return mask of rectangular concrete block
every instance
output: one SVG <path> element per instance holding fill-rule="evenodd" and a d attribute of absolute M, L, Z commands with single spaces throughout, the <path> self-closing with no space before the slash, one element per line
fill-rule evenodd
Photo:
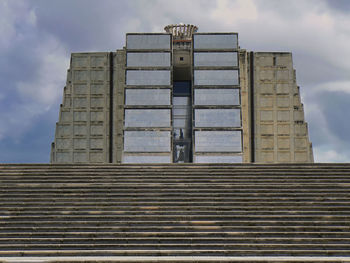
<path fill-rule="evenodd" d="M 261 56 L 263 57 L 258 56 L 257 58 L 257 62 L 256 64 L 260 66 L 273 66 L 273 56 Z"/>
<path fill-rule="evenodd" d="M 290 133 L 290 124 L 278 124 L 277 127 L 277 131 L 279 135 L 289 135 Z"/>
<path fill-rule="evenodd" d="M 277 70 L 276 72 L 276 76 L 277 80 L 282 80 L 286 81 L 289 80 L 290 76 L 289 74 L 289 70 Z"/>
<path fill-rule="evenodd" d="M 104 153 L 102 152 L 90 152 L 90 162 L 95 163 L 101 163 L 105 162 Z"/>
<path fill-rule="evenodd" d="M 304 121 L 304 112 L 301 110 L 294 110 L 294 121 Z"/>
<path fill-rule="evenodd" d="M 274 80 L 274 71 L 272 70 L 261 70 L 259 76 L 260 80 Z"/>
<path fill-rule="evenodd" d="M 62 150 L 66 149 L 69 150 L 71 148 L 72 144 L 72 140 L 70 139 L 61 139 L 57 138 L 56 141 L 56 149 L 59 150 L 64 149 Z"/>
<path fill-rule="evenodd" d="M 107 79 L 106 76 L 106 71 L 102 70 L 92 70 L 91 73 L 91 81 L 105 81 Z"/>
<path fill-rule="evenodd" d="M 85 125 L 74 125 L 74 136 L 86 136 L 87 134 L 87 126 Z"/>
<path fill-rule="evenodd" d="M 105 119 L 104 112 L 102 111 L 94 111 L 90 112 L 90 120 L 93 121 L 104 121 Z"/>
<path fill-rule="evenodd" d="M 260 108 L 261 107 L 273 107 L 273 97 L 271 96 L 261 96 L 259 99 Z"/>
<path fill-rule="evenodd" d="M 91 108 L 103 108 L 106 104 L 104 100 L 104 98 L 91 98 L 90 105 Z"/>
<path fill-rule="evenodd" d="M 263 135 L 273 135 L 274 133 L 274 128 L 273 124 L 261 124 L 260 127 L 260 134 Z"/>
<path fill-rule="evenodd" d="M 88 81 L 89 79 L 89 71 L 85 70 L 74 70 L 73 73 L 74 78 L 74 82 Z"/>
<path fill-rule="evenodd" d="M 300 107 L 301 106 L 300 102 L 300 98 L 298 94 L 295 94 L 293 97 L 293 106 Z"/>
<path fill-rule="evenodd" d="M 90 141 L 90 149 L 103 149 L 104 147 L 104 140 L 99 138 L 91 138 Z"/>
<path fill-rule="evenodd" d="M 67 111 L 62 111 L 61 113 L 61 117 L 60 121 L 65 122 L 71 122 L 72 120 L 72 113 Z"/>
<path fill-rule="evenodd" d="M 305 150 L 307 146 L 307 142 L 306 138 L 295 138 L 294 140 L 295 148 L 300 149 L 301 149 Z"/>
<path fill-rule="evenodd" d="M 303 123 L 299 124 L 295 124 L 294 129 L 294 133 L 295 131 L 296 136 L 306 136 L 307 134 L 307 128 L 306 123 Z"/>
<path fill-rule="evenodd" d="M 103 135 L 105 131 L 104 130 L 104 126 L 102 125 L 91 125 L 90 131 L 91 135 Z"/>
<path fill-rule="evenodd" d="M 283 67 L 291 68 L 292 66 L 292 59 L 291 55 L 286 56 L 284 55 L 279 55 L 281 56 L 276 56 L 276 66 Z"/>
<path fill-rule="evenodd" d="M 291 153 L 289 152 L 279 151 L 278 150 L 277 157 L 278 162 L 285 163 L 289 163 L 291 160 Z"/>
<path fill-rule="evenodd" d="M 72 154 L 69 152 L 56 152 L 56 162 L 59 163 L 68 163 L 72 162 Z"/>
<path fill-rule="evenodd" d="M 290 147 L 290 140 L 289 136 L 288 138 L 286 138 L 281 137 L 277 139 L 278 148 L 281 149 L 289 149 Z"/>
<path fill-rule="evenodd" d="M 63 125 L 59 124 L 58 126 L 57 124 L 57 137 L 61 137 L 70 136 L 72 132 L 72 126 L 68 125 Z"/>
<path fill-rule="evenodd" d="M 74 97 L 73 103 L 74 109 L 81 108 L 86 108 L 87 106 L 87 99 L 86 97 L 82 98 L 84 97 L 76 97 L 75 99 Z"/>
<path fill-rule="evenodd" d="M 106 67 L 107 65 L 107 56 L 105 55 L 103 56 L 91 56 L 90 61 L 90 66 L 93 67 Z"/>
<path fill-rule="evenodd" d="M 278 95 L 277 100 L 277 106 L 280 107 L 289 107 L 290 105 L 290 98 L 288 97 L 279 97 Z"/>
<path fill-rule="evenodd" d="M 295 152 L 294 157 L 295 158 L 295 162 L 307 162 L 308 160 L 308 156 L 306 151 L 299 151 L 301 152 L 297 151 L 299 152 Z"/>
<path fill-rule="evenodd" d="M 277 111 L 277 120 L 280 121 L 288 122 L 290 119 L 290 113 L 289 109 L 288 111 L 284 111 L 281 110 Z"/>
<path fill-rule="evenodd" d="M 288 84 L 284 84 L 278 83 L 280 84 L 276 84 L 276 90 L 277 94 L 289 94 L 291 91 L 290 85 Z"/>
<path fill-rule="evenodd" d="M 263 162 L 272 163 L 274 160 L 274 152 L 272 151 L 261 151 L 260 154 L 259 162 Z"/>
<path fill-rule="evenodd" d="M 87 55 L 83 56 L 77 56 L 73 55 L 72 58 L 72 67 L 75 68 L 88 67 L 89 65 L 89 57 Z"/>
<path fill-rule="evenodd" d="M 274 84 L 266 83 L 262 83 L 258 85 L 257 90 L 258 92 L 259 90 L 261 94 L 273 94 L 274 92 Z"/>
<path fill-rule="evenodd" d="M 263 121 L 273 121 L 273 111 L 262 110 L 261 112 L 260 110 L 260 120 Z"/>
<path fill-rule="evenodd" d="M 88 86 L 85 84 L 74 84 L 73 87 L 73 93 L 76 95 L 83 95 L 88 94 Z"/>
<path fill-rule="evenodd" d="M 102 84 L 91 84 L 91 94 L 102 95 L 107 93 L 106 85 Z"/>
<path fill-rule="evenodd" d="M 87 141 L 88 143 L 87 139 L 81 139 L 75 138 L 74 141 L 74 149 L 87 149 Z"/>
<path fill-rule="evenodd" d="M 77 163 L 86 163 L 88 161 L 87 154 L 86 152 L 74 152 L 73 155 L 73 161 Z"/>
<path fill-rule="evenodd" d="M 71 106 L 71 95 L 66 95 L 65 97 L 64 95 L 63 106 L 65 108 L 70 108 Z"/>
<path fill-rule="evenodd" d="M 74 121 L 87 121 L 87 112 L 85 111 L 74 111 Z"/>
<path fill-rule="evenodd" d="M 274 139 L 271 135 L 271 137 L 261 137 L 261 148 L 264 149 L 273 149 L 274 147 Z"/>

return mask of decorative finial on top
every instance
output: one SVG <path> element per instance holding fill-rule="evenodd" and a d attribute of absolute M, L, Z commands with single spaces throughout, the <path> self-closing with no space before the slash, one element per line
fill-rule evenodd
<path fill-rule="evenodd" d="M 168 33 L 170 33 L 172 34 L 174 39 L 191 39 L 193 33 L 197 32 L 198 28 L 197 26 L 188 24 L 186 25 L 182 23 L 178 24 L 174 24 L 168 25 L 163 29 Z"/>

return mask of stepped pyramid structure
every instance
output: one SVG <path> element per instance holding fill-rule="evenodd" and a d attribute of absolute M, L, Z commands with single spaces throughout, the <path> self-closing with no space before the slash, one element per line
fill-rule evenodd
<path fill-rule="evenodd" d="M 312 147 L 308 137 L 308 132 L 292 62 L 292 54 L 280 52 L 248 52 L 238 46 L 238 33 L 198 33 L 195 25 L 170 25 L 165 28 L 166 33 L 127 33 L 126 38 L 126 47 L 115 52 L 85 53 L 73 53 L 56 130 L 51 157 L 51 163 L 254 163 L 300 163 L 313 162 Z"/>

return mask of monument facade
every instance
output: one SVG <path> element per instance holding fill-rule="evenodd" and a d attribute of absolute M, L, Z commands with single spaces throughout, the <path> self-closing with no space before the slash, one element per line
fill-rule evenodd
<path fill-rule="evenodd" d="M 51 151 L 51 163 L 269 163 L 304 163 L 313 162 L 312 145 L 309 140 L 308 131 L 292 61 L 292 54 L 287 52 L 249 52 L 239 47 L 237 33 L 197 33 L 197 26 L 180 24 L 165 26 L 165 33 L 126 33 L 126 46 L 114 52 L 72 53 L 68 76 Z"/>

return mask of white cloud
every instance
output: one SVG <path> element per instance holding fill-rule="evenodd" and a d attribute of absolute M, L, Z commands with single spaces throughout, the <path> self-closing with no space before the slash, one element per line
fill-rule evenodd
<path fill-rule="evenodd" d="M 313 92 L 320 92 L 324 91 L 333 92 L 338 91 L 348 93 L 350 94 L 350 80 L 348 81 L 339 81 L 323 83 L 317 85 L 313 88 Z"/>
<path fill-rule="evenodd" d="M 32 70 L 33 74 L 30 79 L 26 79 L 27 73 L 23 72 L 22 80 L 12 79 L 5 79 L 5 83 L 13 85 L 16 89 L 11 89 L 6 87 L 0 97 L 1 99 L 6 97 L 8 106 L 3 108 L 0 113 L 0 140 L 8 137 L 17 140 L 30 129 L 35 119 L 45 114 L 53 105 L 57 107 L 59 98 L 62 94 L 64 84 L 69 61 L 65 47 L 59 40 L 50 34 L 40 31 L 37 27 L 37 18 L 35 10 L 22 1 L 1 1 L 0 5 L 3 9 L 0 8 L 0 33 L 4 33 L 0 39 L 0 50 L 6 57 L 6 51 L 12 49 L 19 48 L 24 48 L 28 57 L 25 56 L 20 58 L 36 65 Z M 21 69 L 21 65 L 10 65 L 17 70 L 17 76 Z M 3 20 L 5 20 L 6 24 L 2 24 Z M 7 41 L 1 41 L 4 37 Z M 36 61 L 29 61 L 34 58 Z"/>
<path fill-rule="evenodd" d="M 51 36 L 44 36 L 45 39 L 41 42 L 39 44 L 33 52 L 40 58 L 40 63 L 37 69 L 37 77 L 33 81 L 19 82 L 17 84 L 17 88 L 20 95 L 27 100 L 29 99 L 47 106 L 52 105 L 61 96 L 66 76 L 66 71 L 69 65 L 69 59 L 63 46 L 58 40 Z"/>
<path fill-rule="evenodd" d="M 239 0 L 235 1 L 223 0 L 217 0 L 217 5 L 215 9 L 211 12 L 210 16 L 211 20 L 218 22 L 216 23 L 221 23 L 227 26 L 234 27 L 238 23 L 246 22 L 248 21 L 253 23 L 257 21 L 258 17 L 258 13 L 257 8 L 253 0 Z"/>
<path fill-rule="evenodd" d="M 314 147 L 314 154 L 315 162 L 330 163 L 335 163 L 333 162 L 340 163 L 349 162 L 349 153 L 340 153 L 332 149 L 332 145 L 327 146 L 330 148 L 326 149 L 323 147 Z"/>

